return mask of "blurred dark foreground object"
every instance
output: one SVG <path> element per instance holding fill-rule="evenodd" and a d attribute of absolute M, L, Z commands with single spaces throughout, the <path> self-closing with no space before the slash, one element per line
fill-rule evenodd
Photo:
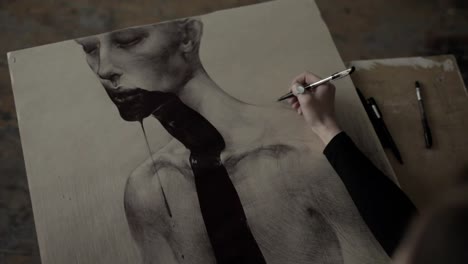
<path fill-rule="evenodd" d="M 447 193 L 445 197 L 422 213 L 413 223 L 405 239 L 399 248 L 394 258 L 394 264 L 468 264 L 468 184 L 466 181 L 463 186 L 459 187 Z"/>

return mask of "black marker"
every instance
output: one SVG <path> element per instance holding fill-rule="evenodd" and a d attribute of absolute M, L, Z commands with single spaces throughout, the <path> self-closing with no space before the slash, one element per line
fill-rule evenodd
<path fill-rule="evenodd" d="M 377 125 L 382 134 L 382 136 L 385 140 L 386 143 L 393 153 L 396 158 L 400 163 L 400 164 L 404 164 L 400 153 L 397 146 L 392 137 L 384 121 L 381 113 L 374 98 L 372 97 L 371 97 L 367 99 L 367 102 L 369 106 L 372 110 Z M 384 143 L 381 144 L 385 147 Z"/>
<path fill-rule="evenodd" d="M 372 106 L 367 102 L 365 97 L 360 90 L 356 86 L 356 90 L 361 101 L 375 131 L 381 143 L 384 148 L 389 148 L 390 146 L 389 140 L 388 140 L 384 134 L 383 129 L 380 125 L 377 119 L 378 119 L 372 108 Z"/>
<path fill-rule="evenodd" d="M 416 88 L 416 92 L 419 108 L 421 114 L 422 126 L 423 126 L 425 142 L 426 148 L 431 148 L 432 144 L 432 137 L 430 128 L 427 119 L 425 111 L 420 89 L 420 84 L 417 80 L 415 83 Z"/>

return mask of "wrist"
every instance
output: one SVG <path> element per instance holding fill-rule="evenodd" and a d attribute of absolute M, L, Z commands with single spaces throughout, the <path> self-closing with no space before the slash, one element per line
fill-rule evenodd
<path fill-rule="evenodd" d="M 317 134 L 317 135 L 322 141 L 325 145 L 325 146 L 338 134 L 343 131 L 341 129 L 335 121 L 331 121 L 322 124 L 318 126 L 312 128 L 313 132 Z"/>

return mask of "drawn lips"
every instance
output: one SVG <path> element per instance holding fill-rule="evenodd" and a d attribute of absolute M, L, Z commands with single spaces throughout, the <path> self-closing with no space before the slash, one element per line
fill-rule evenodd
<path fill-rule="evenodd" d="M 139 88 L 124 88 L 120 87 L 116 89 L 111 89 L 104 87 L 113 103 L 117 106 L 120 116 L 127 121 L 141 121 L 168 103 L 173 101 L 176 96 L 172 94 L 156 91 L 150 91 Z"/>
<path fill-rule="evenodd" d="M 130 103 L 134 100 L 141 96 L 142 96 L 144 90 L 142 89 L 136 88 L 130 89 L 126 88 L 122 89 L 120 88 L 118 89 L 106 89 L 111 99 L 117 104 L 121 104 Z"/>
<path fill-rule="evenodd" d="M 113 98 L 115 102 L 120 104 L 130 102 L 136 98 L 138 96 L 134 95 L 116 95 L 114 96 L 113 97 Z"/>
<path fill-rule="evenodd" d="M 150 101 L 150 92 L 146 90 L 139 88 L 124 88 L 120 87 L 116 89 L 109 89 L 105 87 L 108 94 L 113 103 L 116 105 L 122 118 L 127 121 L 140 121 L 150 115 L 152 111 L 152 105 Z"/>

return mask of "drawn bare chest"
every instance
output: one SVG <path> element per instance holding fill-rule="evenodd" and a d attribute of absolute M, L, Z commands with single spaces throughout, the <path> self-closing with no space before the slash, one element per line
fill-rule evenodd
<path fill-rule="evenodd" d="M 315 206 L 311 190 L 306 189 L 313 187 L 314 175 L 307 175 L 300 159 L 301 155 L 296 148 L 286 145 L 269 145 L 226 156 L 223 161 L 242 203 L 250 228 L 268 263 L 286 263 L 294 255 L 297 261 L 292 263 L 306 263 L 314 260 L 333 259 L 339 261 L 329 263 L 340 263 L 341 256 L 339 242 L 330 224 Z M 210 244 L 204 228 L 204 223 L 200 212 L 197 194 L 194 184 L 193 174 L 187 162 L 188 154 L 171 155 L 162 155 L 156 159 L 158 169 L 155 175 L 144 177 L 149 181 L 141 187 L 150 189 L 142 192 L 152 192 L 152 200 L 146 199 L 144 209 L 158 221 L 154 223 L 146 222 L 146 228 L 163 233 L 168 244 L 179 258 L 189 256 L 193 259 L 204 258 L 206 264 L 210 258 Z M 159 193 L 160 182 L 166 193 L 173 215 L 169 217 L 165 211 L 163 202 Z M 306 180 L 299 180 L 302 176 Z M 324 250 L 317 251 L 317 247 Z"/>

